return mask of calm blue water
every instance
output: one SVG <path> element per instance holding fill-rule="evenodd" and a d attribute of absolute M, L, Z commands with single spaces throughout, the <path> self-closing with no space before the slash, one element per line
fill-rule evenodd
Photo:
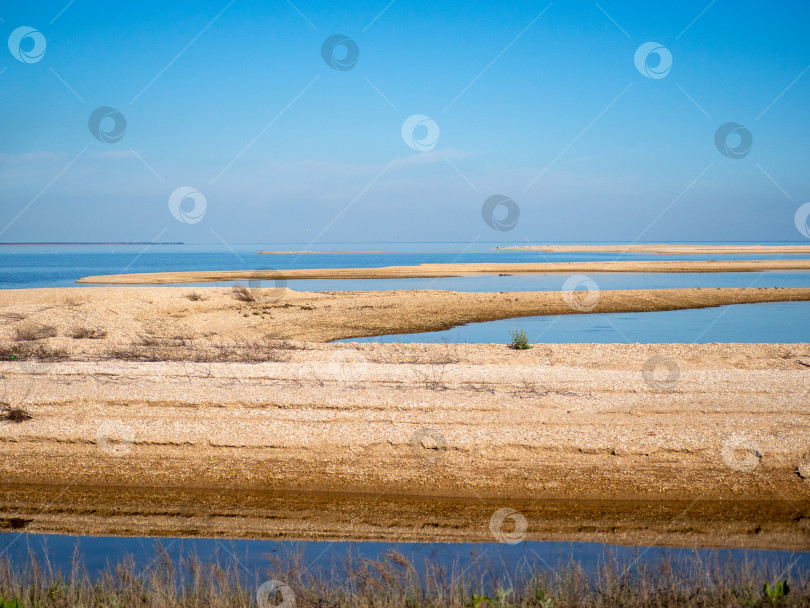
<path fill-rule="evenodd" d="M 681 549 L 661 547 L 633 547 L 595 543 L 526 541 L 513 545 L 498 543 L 446 543 L 314 542 L 135 537 L 98 537 L 7 533 L 0 535 L 0 556 L 7 556 L 14 562 L 25 563 L 31 551 L 41 557 L 47 554 L 55 569 L 69 572 L 72 554 L 77 549 L 91 575 L 130 554 L 140 566 L 148 566 L 155 560 L 157 547 L 162 546 L 174 560 L 196 554 L 202 561 L 211 561 L 218 555 L 225 562 L 236 558 L 243 575 L 259 584 L 264 580 L 268 564 L 268 555 L 286 556 L 293 552 L 300 552 L 309 570 L 317 572 L 322 568 L 327 574 L 333 559 L 339 564 L 350 552 L 355 557 L 378 559 L 391 547 L 407 557 L 419 571 L 423 573 L 426 559 L 449 567 L 456 565 L 458 573 L 474 565 L 470 572 L 488 572 L 490 576 L 511 575 L 529 569 L 552 570 L 573 560 L 578 563 L 589 573 L 595 573 L 597 566 L 609 559 L 616 559 L 622 564 L 629 564 L 637 560 L 639 564 L 654 566 L 661 562 L 676 563 L 696 555 L 706 558 L 715 554 L 722 562 L 751 560 L 760 565 L 769 564 L 782 567 L 792 563 L 793 573 L 810 571 L 810 552 L 796 552 L 743 549 Z"/>
<path fill-rule="evenodd" d="M 322 253 L 277 255 L 256 255 L 257 251 L 300 251 L 309 245 L 305 243 L 255 243 L 230 246 L 212 245 L 0 246 L 0 288 L 76 287 L 76 279 L 91 275 L 169 271 L 360 267 L 459 262 L 514 262 L 667 259 L 707 259 L 711 256 L 662 256 L 654 254 L 576 253 L 550 253 L 507 251 L 487 251 L 500 243 L 378 243 L 321 244 L 314 248 Z M 473 324 L 441 332 L 375 338 L 371 341 L 507 342 L 509 329 L 523 328 L 534 342 L 789 342 L 810 341 L 810 302 L 734 306 L 704 310 L 602 315 L 569 315 L 557 317 L 538 317 Z M 424 289 L 467 291 L 529 291 L 560 290 L 567 276 L 559 274 L 459 277 L 432 279 L 303 280 L 286 282 L 288 288 L 303 291 Z M 589 275 L 601 289 L 716 287 L 810 287 L 810 272 L 773 272 L 757 273 L 693 273 L 664 274 L 594 273 Z M 745 259 L 762 256 L 722 256 L 722 259 Z M 231 282 L 201 284 L 230 286 Z M 273 281 L 262 282 L 261 286 L 273 287 Z"/>

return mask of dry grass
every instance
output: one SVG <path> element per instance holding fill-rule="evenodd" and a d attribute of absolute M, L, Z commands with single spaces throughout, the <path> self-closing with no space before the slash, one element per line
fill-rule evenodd
<path fill-rule="evenodd" d="M 103 339 L 107 334 L 106 330 L 83 327 L 73 328 L 69 334 L 72 339 Z"/>
<path fill-rule="evenodd" d="M 68 358 L 68 354 L 64 349 L 52 348 L 44 344 L 34 344 L 30 342 L 23 342 L 12 345 L 8 344 L 0 344 L 0 360 L 9 361 L 24 361 L 28 360 L 45 361 L 60 361 Z"/>
<path fill-rule="evenodd" d="M 15 333 L 15 341 L 36 341 L 57 336 L 57 328 L 51 325 L 39 324 L 33 324 L 16 328 Z"/>
<path fill-rule="evenodd" d="M 234 298 L 240 301 L 247 302 L 255 302 L 256 299 L 254 295 L 247 287 L 235 285 L 232 289 L 232 291 Z"/>
<path fill-rule="evenodd" d="M 8 402 L 0 402 L 0 420 L 7 422 L 20 423 L 30 420 L 33 418 L 27 411 L 19 407 L 12 407 Z"/>
<path fill-rule="evenodd" d="M 181 337 L 144 336 L 138 342 L 125 346 L 116 346 L 107 350 L 107 358 L 122 360 L 155 362 L 160 361 L 221 362 L 283 362 L 291 359 L 287 351 L 297 348 L 290 343 L 274 340 L 244 341 L 233 341 L 193 340 Z"/>
<path fill-rule="evenodd" d="M 605 608 L 617 606 L 628 608 L 725 606 L 730 608 L 789 607 L 807 606 L 810 601 L 809 574 L 797 568 L 783 569 L 781 565 L 731 561 L 723 562 L 717 555 L 708 559 L 694 554 L 675 563 L 662 562 L 654 566 L 642 562 L 631 567 L 615 559 L 602 560 L 596 571 L 587 571 L 577 562 L 561 563 L 555 569 L 522 567 L 511 573 L 484 559 L 477 559 L 469 569 L 428 559 L 417 566 L 392 548 L 377 559 L 366 559 L 350 553 L 344 559 L 319 567 L 305 561 L 303 548 L 268 556 L 266 572 L 245 572 L 234 559 L 217 558 L 205 562 L 193 553 L 174 560 L 160 544 L 146 568 L 127 557 L 99 572 L 88 572 L 76 552 L 68 571 L 64 573 L 30 549 L 27 558 L 18 566 L 5 557 L 0 560 L 0 601 L 6 606 L 53 608 L 101 606 L 127 606 L 189 608 L 257 607 L 256 591 L 264 581 L 277 580 L 286 588 L 274 598 L 265 598 L 260 606 L 294 605 L 298 608 L 322 607 L 341 608 L 471 608 L 531 608 Z M 788 594 L 773 593 L 776 582 L 789 580 Z M 281 604 L 283 592 L 288 603 Z"/>

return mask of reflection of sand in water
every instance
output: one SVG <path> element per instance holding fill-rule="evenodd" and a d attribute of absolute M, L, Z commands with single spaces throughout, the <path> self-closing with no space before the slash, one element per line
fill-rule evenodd
<path fill-rule="evenodd" d="M 810 518 L 797 516 L 794 508 L 785 501 L 761 502 L 734 501 L 732 509 L 727 501 L 550 501 L 429 497 L 327 493 L 260 492 L 166 488 L 110 488 L 79 486 L 0 486 L 0 527 L 35 533 L 171 537 L 180 536 L 288 540 L 408 542 L 497 542 L 490 528 L 494 514 L 505 507 L 525 518 L 526 530 L 519 540 L 587 542 L 638 545 L 806 550 L 810 541 Z"/>

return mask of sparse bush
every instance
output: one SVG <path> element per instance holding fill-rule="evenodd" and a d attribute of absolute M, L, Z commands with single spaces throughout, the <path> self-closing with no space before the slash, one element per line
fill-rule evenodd
<path fill-rule="evenodd" d="M 21 423 L 32 419 L 32 417 L 28 412 L 21 408 L 17 407 L 12 407 L 8 402 L 0 402 L 0 420 L 15 423 Z"/>
<path fill-rule="evenodd" d="M 232 292 L 235 298 L 240 301 L 249 302 L 255 302 L 256 298 L 250 290 L 244 286 L 234 285 Z"/>
<path fill-rule="evenodd" d="M 524 330 L 518 330 L 516 329 L 510 332 L 512 339 L 510 347 L 519 350 L 532 348 L 529 342 Z"/>
<path fill-rule="evenodd" d="M 44 344 L 33 344 L 29 342 L 23 342 L 14 345 L 4 344 L 0 344 L 0 360 L 11 361 L 23 361 L 27 360 L 48 361 L 55 361 L 67 359 L 69 354 L 63 349 L 59 349 L 51 348 Z"/>
<path fill-rule="evenodd" d="M 74 339 L 103 339 L 107 334 L 106 330 L 102 329 L 96 329 L 83 327 L 79 327 L 72 330 L 69 335 Z"/>
<path fill-rule="evenodd" d="M 16 328 L 15 334 L 15 341 L 35 341 L 57 336 L 57 330 L 55 326 L 40 324 L 35 324 Z"/>

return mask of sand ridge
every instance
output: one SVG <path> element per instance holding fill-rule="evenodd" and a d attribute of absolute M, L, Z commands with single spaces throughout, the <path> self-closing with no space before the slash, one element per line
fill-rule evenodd
<path fill-rule="evenodd" d="M 136 273 L 91 276 L 79 278 L 76 283 L 105 284 L 167 284 L 235 281 L 252 281 L 256 283 L 271 281 L 283 281 L 301 279 L 371 279 L 400 278 L 435 278 L 495 274 L 556 273 L 578 274 L 583 273 L 715 273 L 730 272 L 760 272 L 772 270 L 810 270 L 810 259 L 768 260 L 666 260 L 566 262 L 506 263 L 458 263 L 360 268 L 285 269 L 264 269 L 221 271 L 186 271 L 155 273 Z"/>
<path fill-rule="evenodd" d="M 411 290 L 356 292 L 300 292 L 285 288 L 277 288 L 169 287 L 99 287 L 0 291 L 0 316 L 8 321 L 0 326 L 0 339 L 12 340 L 18 331 L 31 327 L 48 326 L 55 328 L 55 335 L 46 342 L 73 351 L 100 354 L 112 347 L 125 347 L 151 337 L 155 340 L 193 341 L 197 340 L 244 341 L 270 339 L 322 342 L 355 337 L 437 331 L 468 323 L 541 315 L 664 311 L 748 303 L 810 300 L 810 288 L 742 288 L 575 291 L 561 292 L 458 292 L 439 290 Z M 82 329 L 105 333 L 96 339 L 71 339 L 70 334 Z"/>

